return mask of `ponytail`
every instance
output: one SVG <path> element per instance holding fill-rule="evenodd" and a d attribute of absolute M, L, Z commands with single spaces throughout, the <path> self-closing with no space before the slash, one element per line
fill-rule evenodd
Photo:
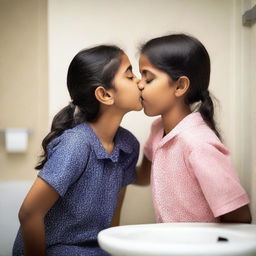
<path fill-rule="evenodd" d="M 216 126 L 214 119 L 214 105 L 208 90 L 206 90 L 202 92 L 201 97 L 201 104 L 198 111 L 199 111 L 202 117 L 207 124 L 215 133 L 220 140 L 221 140 L 221 137 L 219 132 Z"/>
<path fill-rule="evenodd" d="M 43 140 L 42 143 L 42 147 L 44 151 L 44 152 L 41 156 L 42 160 L 38 163 L 35 169 L 39 170 L 43 168 L 44 165 L 47 160 L 48 154 L 47 149 L 47 145 L 54 139 L 62 134 L 66 129 L 71 129 L 74 125 L 74 115 L 75 107 L 71 102 L 70 104 L 62 109 L 56 114 L 54 118 L 51 126 L 51 130 Z"/>

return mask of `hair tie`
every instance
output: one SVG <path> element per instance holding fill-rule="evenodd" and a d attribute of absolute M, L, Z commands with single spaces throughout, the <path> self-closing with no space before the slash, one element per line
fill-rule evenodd
<path fill-rule="evenodd" d="M 75 105 L 72 100 L 71 102 L 70 100 L 69 105 L 73 110 L 75 107 Z"/>

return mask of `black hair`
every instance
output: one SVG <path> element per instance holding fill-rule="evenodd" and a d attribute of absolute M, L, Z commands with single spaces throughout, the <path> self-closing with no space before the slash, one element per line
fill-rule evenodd
<path fill-rule="evenodd" d="M 35 168 L 38 170 L 42 169 L 48 157 L 47 146 L 53 139 L 61 135 L 64 131 L 73 127 L 85 121 L 90 121 L 92 122 L 96 120 L 99 114 L 100 103 L 95 96 L 95 91 L 98 86 L 102 86 L 107 89 L 113 88 L 113 84 L 112 84 L 114 77 L 117 72 L 121 62 L 121 57 L 124 53 L 123 50 L 113 45 L 101 45 L 95 47 L 83 50 L 77 53 L 71 62 L 69 66 L 67 77 L 67 86 L 72 102 L 57 113 L 54 118 L 51 126 L 51 130 L 47 136 L 42 140 L 42 147 L 44 151 L 39 162 Z"/>
<path fill-rule="evenodd" d="M 185 103 L 189 105 L 201 101 L 201 104 L 198 110 L 201 114 L 204 120 L 221 140 L 221 137 L 214 121 L 214 105 L 208 89 L 210 77 L 210 58 L 206 49 L 199 40 L 191 36 L 183 34 L 173 34 L 171 35 L 155 38 L 144 44 L 141 49 L 141 54 L 147 56 L 151 63 L 157 68 L 168 74 L 172 80 L 177 81 L 182 76 L 186 76 L 190 81 L 190 85 L 188 91 L 185 96 Z"/>

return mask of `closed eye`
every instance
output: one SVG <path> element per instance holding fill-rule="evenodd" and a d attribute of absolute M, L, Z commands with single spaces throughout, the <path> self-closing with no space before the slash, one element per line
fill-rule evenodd
<path fill-rule="evenodd" d="M 147 79 L 144 81 L 148 84 L 152 82 L 154 80 L 152 79 Z"/>
<path fill-rule="evenodd" d="M 143 70 L 140 70 L 141 75 L 142 73 L 142 78 L 146 79 L 144 80 L 146 84 L 147 84 L 151 83 L 154 79 L 155 77 L 154 73 L 153 73 L 150 71 L 146 69 L 141 69 Z"/>

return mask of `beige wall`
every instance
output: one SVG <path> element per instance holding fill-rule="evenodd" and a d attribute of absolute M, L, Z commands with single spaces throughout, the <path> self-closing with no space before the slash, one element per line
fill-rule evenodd
<path fill-rule="evenodd" d="M 251 101 L 253 105 L 251 111 L 252 114 L 251 119 L 252 121 L 251 126 L 252 130 L 251 134 L 252 148 L 252 152 L 251 156 L 252 156 L 251 160 L 252 172 L 253 173 L 251 181 L 251 206 L 254 222 L 255 224 L 256 222 L 256 132 L 255 134 L 256 128 L 256 102 L 254 96 L 255 98 L 256 90 L 256 75 L 255 77 L 256 71 L 255 69 L 256 65 L 256 54 L 255 50 L 252 54 L 252 58 L 251 71 L 253 75 L 252 78 L 252 86 L 254 86 L 254 90 L 253 88 L 254 93 L 252 94 Z M 256 45 L 256 25 L 254 25 L 252 37 L 252 41 L 253 45 Z"/>
<path fill-rule="evenodd" d="M 0 120 L 0 129 L 22 127 L 31 129 L 33 133 L 29 140 L 28 152 L 16 154 L 6 152 L 5 147 L 4 135 L 1 132 L 0 143 L 0 181 L 11 180 L 20 180 L 33 179 L 36 173 L 33 169 L 40 151 L 40 145 L 42 138 L 45 134 L 48 123 L 48 95 L 47 72 L 47 0 L 14 0 L 10 1 L 2 0 L 0 2 L 0 68 L 1 75 L 0 76 L 0 107 L 1 111 Z"/>
<path fill-rule="evenodd" d="M 252 170 L 251 187 L 251 208 L 253 216 L 254 222 L 255 224 L 256 222 L 256 132 L 255 134 L 256 128 L 256 103 L 255 99 L 256 91 L 256 52 L 255 48 L 256 44 L 256 24 L 255 22 L 251 28 L 251 34 L 250 43 L 251 41 L 250 50 L 250 58 L 248 70 L 249 70 L 250 80 L 251 93 L 250 96 L 250 106 L 251 106 L 248 111 L 251 113 L 250 118 L 250 126 L 251 130 L 250 135 L 250 140 L 252 144 L 251 151 L 251 166 Z M 256 0 L 252 0 L 251 7 L 256 5 Z"/>
<path fill-rule="evenodd" d="M 256 90 L 256 78 L 255 74 L 256 58 L 256 53 L 255 49 L 256 41 L 256 24 L 249 26 L 241 26 L 241 17 L 246 11 L 250 9 L 256 4 L 256 0 L 243 0 L 241 1 L 237 1 L 235 12 L 237 23 L 235 32 L 236 36 L 237 51 L 235 57 L 236 61 L 234 62 L 236 66 L 234 80 L 236 95 L 234 103 L 236 115 L 235 149 L 237 161 L 237 167 L 240 171 L 240 175 L 244 185 L 251 198 L 251 206 L 250 204 L 254 224 L 256 221 L 256 145 L 256 137 L 255 133 L 256 127 L 256 122 L 255 118 L 256 114 L 256 105 L 254 97 Z"/>

